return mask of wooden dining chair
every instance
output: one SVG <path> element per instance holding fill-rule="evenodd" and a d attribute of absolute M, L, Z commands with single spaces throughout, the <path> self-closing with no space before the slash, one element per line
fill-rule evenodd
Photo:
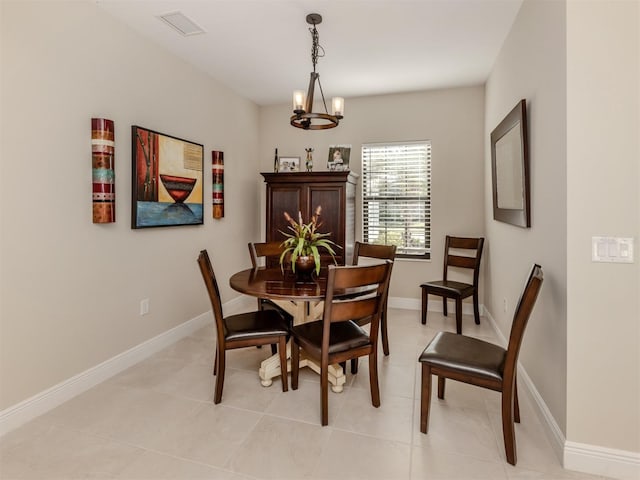
<path fill-rule="evenodd" d="M 375 408 L 380 406 L 377 364 L 377 351 L 379 324 L 391 270 L 391 262 L 387 259 L 383 264 L 364 266 L 329 266 L 326 292 L 322 320 L 295 325 L 292 330 L 291 380 L 294 391 L 298 386 L 300 350 L 304 350 L 307 356 L 320 363 L 321 407 L 321 422 L 323 426 L 328 425 L 328 369 L 330 364 L 339 363 L 366 355 L 369 359 L 369 372 L 372 403 Z M 368 332 L 358 325 L 358 321 L 371 317 L 371 327 Z"/>
<path fill-rule="evenodd" d="M 198 257 L 198 262 L 210 299 L 216 326 L 217 342 L 213 374 L 217 376 L 213 403 L 217 404 L 221 401 L 224 382 L 225 366 L 225 355 L 227 350 L 270 344 L 277 344 L 280 357 L 282 388 L 283 392 L 288 391 L 286 349 L 286 341 L 289 330 L 286 320 L 275 310 L 262 310 L 238 314 L 224 317 L 218 285 L 215 276 L 207 251 L 202 249 Z"/>
<path fill-rule="evenodd" d="M 456 330 L 458 334 L 462 334 L 462 299 L 473 296 L 473 303 L 475 323 L 480 324 L 478 293 L 479 272 L 484 242 L 484 238 L 475 238 L 455 237 L 447 235 L 445 243 L 443 276 L 442 280 L 428 282 L 421 284 L 422 296 L 421 323 L 426 325 L 428 301 L 429 294 L 443 297 L 443 315 L 448 316 L 447 301 L 449 297 L 455 300 Z M 472 270 L 473 274 L 471 283 L 449 280 L 449 267 L 457 267 Z M 463 250 L 471 254 L 465 255 L 451 252 L 451 250 Z"/>
<path fill-rule="evenodd" d="M 532 269 L 514 315 L 507 349 L 482 340 L 448 332 L 439 332 L 427 346 L 419 358 L 422 366 L 420 431 L 426 434 L 428 430 L 431 390 L 431 375 L 438 375 L 438 398 L 444 399 L 446 378 L 501 392 L 502 399 L 501 404 L 503 435 L 507 460 L 511 465 L 516 465 L 516 446 L 514 422 L 520 423 L 520 418 L 517 391 L 517 362 L 524 333 L 543 281 L 543 271 L 537 263 Z"/>
<path fill-rule="evenodd" d="M 364 243 L 357 241 L 355 243 L 352 265 L 358 265 L 361 258 L 367 258 L 383 260 L 389 260 L 394 261 L 396 252 L 396 245 L 383 245 Z M 387 317 L 388 290 L 385 296 L 383 308 L 380 320 L 380 324 L 382 340 L 383 352 L 385 356 L 389 356 L 388 326 Z M 357 359 L 352 359 L 351 364 L 351 369 L 352 373 L 357 373 Z M 394 266 L 392 262 L 391 269 Z"/>

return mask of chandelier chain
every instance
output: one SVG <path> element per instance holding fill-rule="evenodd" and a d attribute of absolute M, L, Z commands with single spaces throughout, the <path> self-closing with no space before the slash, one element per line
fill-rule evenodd
<path fill-rule="evenodd" d="M 312 49 L 311 54 L 314 74 L 316 71 L 316 67 L 318 59 L 325 56 L 325 52 L 323 47 L 319 43 L 319 34 L 315 25 L 314 24 L 313 28 L 308 28 L 312 36 Z"/>

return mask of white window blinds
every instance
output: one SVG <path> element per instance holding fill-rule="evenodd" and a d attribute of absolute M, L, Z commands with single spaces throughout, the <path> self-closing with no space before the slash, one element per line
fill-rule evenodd
<path fill-rule="evenodd" d="M 430 258 L 431 188 L 431 141 L 412 142 L 377 144 L 367 144 L 362 146 L 362 176 L 363 240 L 367 243 L 392 244 L 397 246 L 397 257 Z"/>

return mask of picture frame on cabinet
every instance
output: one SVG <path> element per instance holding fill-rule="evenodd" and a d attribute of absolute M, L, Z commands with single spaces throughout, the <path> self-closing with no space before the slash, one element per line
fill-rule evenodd
<path fill-rule="evenodd" d="M 278 173 L 295 172 L 300 171 L 300 156 L 279 156 L 278 159 Z"/>

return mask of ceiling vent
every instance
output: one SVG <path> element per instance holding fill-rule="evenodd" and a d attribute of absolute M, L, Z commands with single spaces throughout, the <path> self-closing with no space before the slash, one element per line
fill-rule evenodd
<path fill-rule="evenodd" d="M 206 33 L 203 29 L 181 12 L 177 11 L 157 16 L 158 18 L 184 36 L 188 36 Z"/>

